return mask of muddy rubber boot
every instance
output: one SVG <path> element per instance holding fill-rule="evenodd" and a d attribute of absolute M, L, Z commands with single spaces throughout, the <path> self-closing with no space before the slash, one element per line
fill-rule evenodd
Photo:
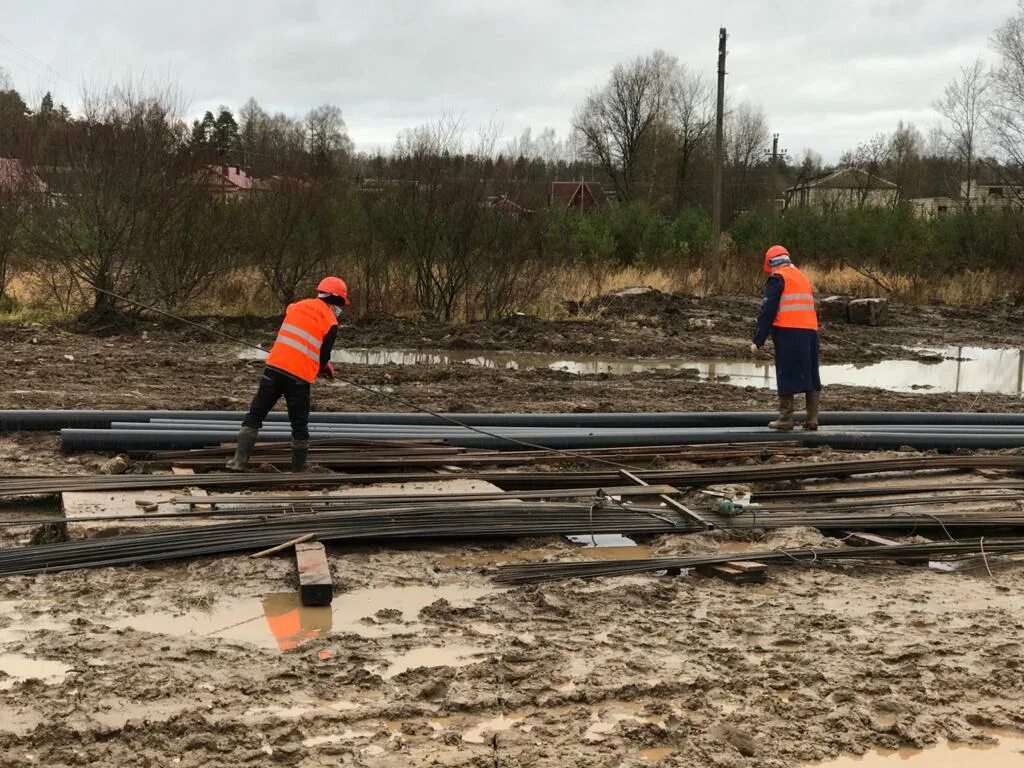
<path fill-rule="evenodd" d="M 818 431 L 818 426 L 821 392 L 816 390 L 806 393 L 806 418 L 802 426 L 803 431 Z"/>
<path fill-rule="evenodd" d="M 292 452 L 291 471 L 297 473 L 307 472 L 309 468 L 307 461 L 309 449 L 309 440 L 292 440 Z"/>
<path fill-rule="evenodd" d="M 226 465 L 226 469 L 232 471 L 243 472 L 247 470 L 249 461 L 257 440 L 258 434 L 258 430 L 250 427 L 243 426 L 239 432 L 236 445 L 236 451 L 234 456 Z"/>
<path fill-rule="evenodd" d="M 779 395 L 779 408 L 780 414 L 779 418 L 769 423 L 768 427 L 773 430 L 782 431 L 789 431 L 793 429 L 794 425 L 793 415 L 794 407 L 794 395 Z"/>

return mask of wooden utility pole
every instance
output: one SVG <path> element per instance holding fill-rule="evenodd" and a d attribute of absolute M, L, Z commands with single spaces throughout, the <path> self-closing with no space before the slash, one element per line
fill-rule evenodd
<path fill-rule="evenodd" d="M 719 247 L 721 235 L 722 199 L 723 134 L 724 130 L 724 105 L 726 49 L 727 35 L 726 27 L 721 27 L 719 35 L 716 126 L 713 177 L 712 223 L 713 229 L 713 246 L 716 252 Z"/>

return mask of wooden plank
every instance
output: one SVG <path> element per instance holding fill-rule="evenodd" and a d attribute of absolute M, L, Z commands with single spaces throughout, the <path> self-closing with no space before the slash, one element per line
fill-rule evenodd
<path fill-rule="evenodd" d="M 151 510 L 158 505 L 169 505 L 176 494 L 173 489 L 161 490 L 96 491 L 77 492 L 67 491 L 61 493 L 62 508 L 66 517 L 85 518 L 119 515 L 137 515 Z M 76 537 L 102 536 L 123 532 L 135 532 L 146 529 L 178 528 L 208 525 L 211 521 L 201 518 L 162 518 L 155 514 L 153 519 L 117 520 L 99 520 L 76 523 L 68 529 Z M 193 489 L 194 496 L 206 496 L 205 491 Z"/>
<path fill-rule="evenodd" d="M 844 539 L 849 546 L 895 546 L 900 544 L 901 542 L 876 534 L 866 532 L 854 531 L 844 531 Z M 926 562 L 919 558 L 904 558 L 895 560 L 896 564 L 909 565 L 920 565 Z"/>
<path fill-rule="evenodd" d="M 844 534 L 845 542 L 850 546 L 893 546 L 899 544 L 897 541 L 880 535 L 864 532 L 851 531 Z"/>
<path fill-rule="evenodd" d="M 767 580 L 767 566 L 763 563 L 737 561 L 699 567 L 698 571 L 704 575 L 722 579 L 736 584 L 763 583 Z"/>
<path fill-rule="evenodd" d="M 300 596 L 302 604 L 306 606 L 326 606 L 332 602 L 333 594 L 333 585 L 328 562 L 324 545 L 318 541 L 295 544 L 295 556 L 300 585 Z"/>

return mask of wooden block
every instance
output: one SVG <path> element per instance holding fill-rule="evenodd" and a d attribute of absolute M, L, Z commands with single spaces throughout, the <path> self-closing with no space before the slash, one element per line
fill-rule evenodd
<path fill-rule="evenodd" d="M 716 577 L 736 584 L 757 583 L 764 583 L 767 578 L 767 567 L 764 563 L 736 561 L 719 564 L 702 566 L 697 570 L 704 575 Z"/>
<path fill-rule="evenodd" d="M 194 470 L 191 468 L 176 466 L 171 466 L 171 473 L 178 476 L 191 475 L 195 474 Z"/>
<path fill-rule="evenodd" d="M 319 542 L 307 542 L 295 545 L 296 562 L 300 585 L 300 596 L 302 604 L 306 606 L 326 606 L 332 602 L 333 594 L 333 586 L 328 562 L 324 545 Z"/>

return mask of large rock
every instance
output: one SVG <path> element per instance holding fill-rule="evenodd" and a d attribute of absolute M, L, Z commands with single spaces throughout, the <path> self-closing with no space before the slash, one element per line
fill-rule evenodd
<path fill-rule="evenodd" d="M 832 295 L 821 300 L 818 305 L 818 311 L 821 319 L 846 322 L 848 317 L 848 306 L 851 301 L 851 297 L 843 295 Z"/>
<path fill-rule="evenodd" d="M 847 308 L 848 321 L 853 324 L 872 326 L 884 324 L 887 319 L 888 309 L 888 300 L 881 298 L 872 298 L 868 299 L 858 299 L 850 301 Z"/>

